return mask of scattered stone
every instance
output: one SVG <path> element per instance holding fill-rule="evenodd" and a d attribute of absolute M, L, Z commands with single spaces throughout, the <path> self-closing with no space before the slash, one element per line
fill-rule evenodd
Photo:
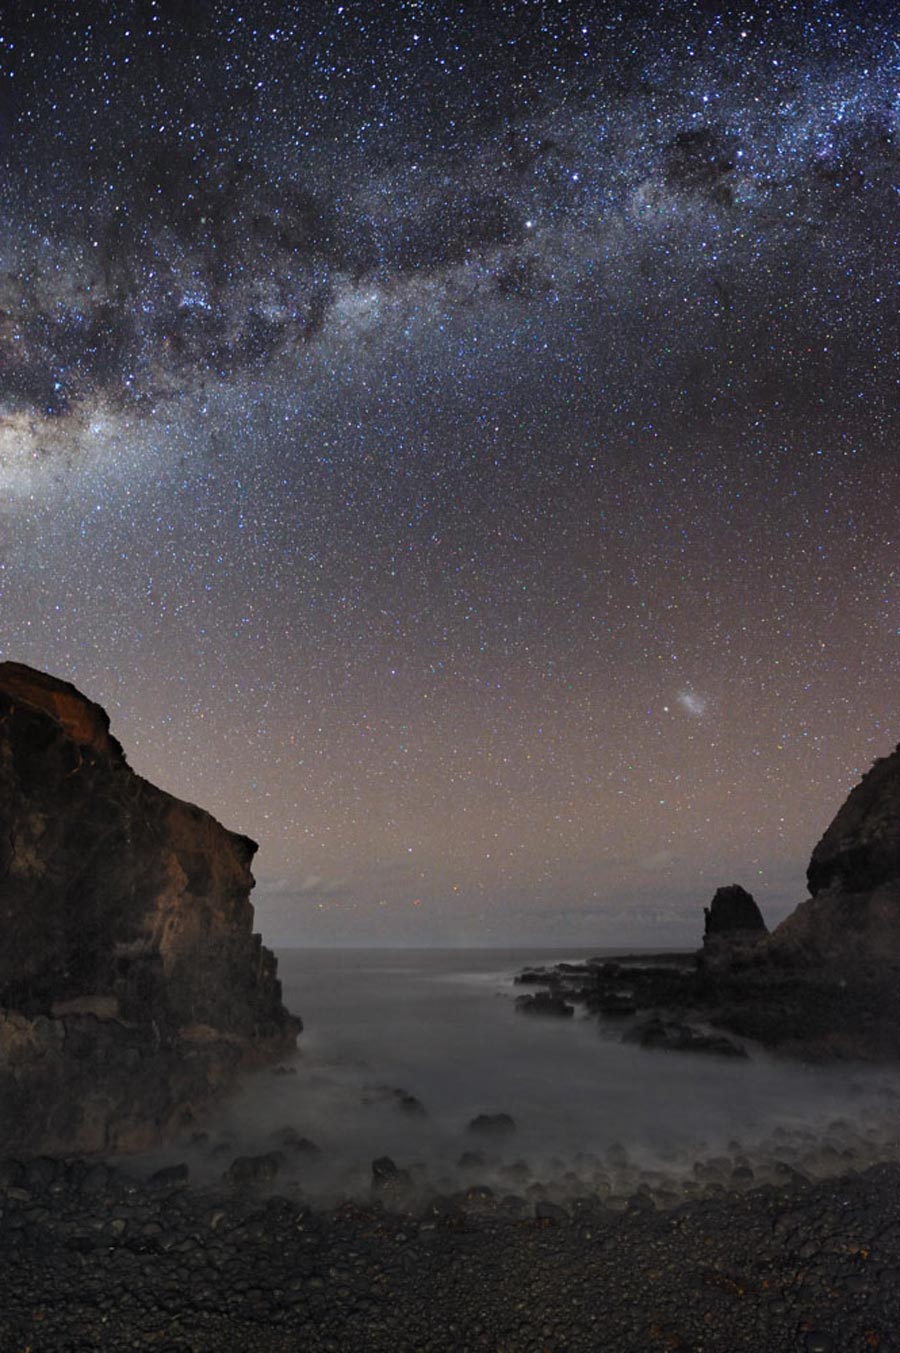
<path fill-rule="evenodd" d="M 467 1131 L 481 1135 L 495 1137 L 505 1137 L 514 1133 L 516 1126 L 512 1117 L 504 1112 L 494 1114 L 480 1114 L 470 1121 L 467 1127 Z"/>
<path fill-rule="evenodd" d="M 399 1168 L 390 1157 L 384 1156 L 372 1161 L 372 1193 L 384 1201 L 397 1203 L 409 1196 L 412 1186 L 411 1176 L 407 1170 Z"/>
<path fill-rule="evenodd" d="M 635 1026 L 623 1035 L 623 1042 L 637 1042 L 641 1047 L 669 1051 L 706 1053 L 717 1056 L 737 1058 L 747 1058 L 748 1054 L 745 1048 L 723 1035 L 702 1032 L 690 1026 L 673 1021 L 666 1021 L 659 1017 L 652 1018 Z"/>
<path fill-rule="evenodd" d="M 271 1134 L 269 1139 L 279 1147 L 295 1156 L 304 1157 L 311 1160 L 319 1158 L 322 1153 L 320 1148 L 308 1138 L 299 1133 L 294 1127 L 288 1125 L 277 1130 Z"/>
<path fill-rule="evenodd" d="M 637 1008 L 634 991 L 613 991 L 603 995 L 596 1001 L 596 1009 L 601 1016 L 615 1018 L 634 1014 Z"/>
<path fill-rule="evenodd" d="M 187 1184 L 190 1172 L 189 1167 L 185 1162 L 167 1167 L 161 1168 L 150 1176 L 150 1185 L 167 1188 L 174 1186 L 182 1186 Z"/>
<path fill-rule="evenodd" d="M 376 1104 L 389 1104 L 408 1116 L 426 1116 L 426 1110 L 417 1097 L 399 1087 L 379 1085 L 367 1088 L 363 1098 L 363 1104 L 369 1106 Z"/>
<path fill-rule="evenodd" d="M 556 1224 L 568 1221 L 569 1215 L 564 1207 L 547 1200 L 538 1200 L 534 1206 L 534 1215 L 537 1220 Z"/>
<path fill-rule="evenodd" d="M 278 1151 L 272 1151 L 260 1155 L 236 1157 L 223 1175 L 224 1180 L 235 1187 L 244 1188 L 259 1187 L 271 1183 L 277 1176 L 284 1162 L 284 1155 Z"/>
<path fill-rule="evenodd" d="M 515 1007 L 519 1013 L 543 1016 L 569 1018 L 574 1015 L 574 1006 L 566 1002 L 561 996 L 548 992 L 537 992 L 530 995 L 524 995 L 516 998 Z"/>

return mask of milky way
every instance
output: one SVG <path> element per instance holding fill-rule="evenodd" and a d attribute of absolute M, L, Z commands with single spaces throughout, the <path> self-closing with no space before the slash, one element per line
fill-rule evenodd
<path fill-rule="evenodd" d="M 594 4 L 221 4 L 184 8 L 144 3 L 21 7 L 0 31 L 0 653 L 64 675 L 106 706 L 135 769 L 259 839 L 260 920 L 274 940 L 690 942 L 713 887 L 738 880 L 775 920 L 801 897 L 807 854 L 854 779 L 900 738 L 896 534 L 900 495 L 897 409 L 900 65 L 893 7 Z"/>

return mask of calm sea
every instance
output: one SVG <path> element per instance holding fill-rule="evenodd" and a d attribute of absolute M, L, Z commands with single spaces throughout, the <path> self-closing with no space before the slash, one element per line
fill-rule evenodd
<path fill-rule="evenodd" d="M 477 1145 L 465 1127 L 478 1114 L 503 1112 L 513 1116 L 518 1131 L 504 1148 L 506 1158 L 525 1157 L 535 1176 L 559 1171 L 585 1153 L 602 1158 L 623 1146 L 637 1164 L 689 1169 L 691 1160 L 724 1151 L 737 1139 L 750 1155 L 785 1134 L 817 1135 L 836 1117 L 870 1124 L 897 1107 L 895 1075 L 863 1067 L 808 1068 L 755 1053 L 750 1061 L 646 1051 L 621 1043 L 614 1028 L 602 1029 L 594 1019 L 542 1020 L 515 1013 L 513 975 L 530 964 L 588 957 L 597 950 L 284 950 L 278 954 L 286 1004 L 305 1020 L 294 1075 L 260 1074 L 219 1117 L 216 1129 L 242 1149 L 258 1149 L 277 1130 L 288 1125 L 323 1147 L 318 1177 L 344 1192 L 368 1184 L 371 1159 L 387 1153 L 401 1165 L 417 1165 L 447 1185 L 462 1151 Z M 397 1090 L 416 1097 L 426 1113 L 412 1116 L 399 1106 Z"/>

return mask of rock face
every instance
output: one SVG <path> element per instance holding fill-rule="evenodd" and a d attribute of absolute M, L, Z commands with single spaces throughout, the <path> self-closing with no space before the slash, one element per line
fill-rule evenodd
<path fill-rule="evenodd" d="M 900 745 L 891 755 L 877 760 L 858 785 L 853 789 L 813 852 L 806 875 L 812 896 L 827 890 L 856 894 L 900 882 Z"/>
<path fill-rule="evenodd" d="M 238 1069 L 276 1059 L 294 1046 L 301 1022 L 284 1011 L 274 958 L 253 932 L 251 860 L 257 846 L 248 838 L 226 830 L 204 811 L 161 791 L 132 772 L 102 710 L 69 684 L 18 664 L 0 663 L 0 1004 L 0 1150 L 53 1153 L 140 1149 L 175 1133 L 199 1116 L 208 1101 L 232 1082 Z"/>
<path fill-rule="evenodd" d="M 749 933 L 755 937 L 768 932 L 761 913 L 752 895 L 738 884 L 718 888 L 709 908 L 704 908 L 705 926 L 704 941 L 714 937 Z"/>
<path fill-rule="evenodd" d="M 801 905 L 774 932 L 771 942 L 772 957 L 796 965 L 813 965 L 837 969 L 869 969 L 876 975 L 900 964 L 900 746 L 892 754 L 877 761 L 850 794 L 814 850 L 806 876 L 812 897 Z"/>
<path fill-rule="evenodd" d="M 753 896 L 738 884 L 718 888 L 710 907 L 704 908 L 705 926 L 700 962 L 708 970 L 733 966 L 737 963 L 750 961 L 756 946 L 769 932 Z"/>
<path fill-rule="evenodd" d="M 770 936 L 752 896 L 737 885 L 719 889 L 706 913 L 703 950 L 675 964 L 638 955 L 612 963 L 593 960 L 573 972 L 568 965 L 526 971 L 516 981 L 549 989 L 547 999 L 584 1006 L 608 1027 L 613 1017 L 623 1029 L 622 1040 L 668 1051 L 703 1051 L 740 1057 L 746 1050 L 707 1030 L 725 1030 L 781 1053 L 809 1060 L 900 1061 L 900 748 L 876 764 L 850 794 L 812 854 L 808 877 L 811 894 Z"/>

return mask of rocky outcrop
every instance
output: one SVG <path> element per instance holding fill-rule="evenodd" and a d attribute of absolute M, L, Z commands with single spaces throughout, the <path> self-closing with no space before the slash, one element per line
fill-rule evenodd
<path fill-rule="evenodd" d="M 768 931 L 759 908 L 751 894 L 738 884 L 717 889 L 710 906 L 704 909 L 705 924 L 704 941 L 720 937 L 749 934 L 756 938 Z"/>
<path fill-rule="evenodd" d="M 900 746 L 889 756 L 878 759 L 850 794 L 813 851 L 807 873 L 808 888 L 813 896 L 826 891 L 857 894 L 900 882 Z"/>
<path fill-rule="evenodd" d="M 875 977 L 900 966 L 900 747 L 890 755 L 878 760 L 852 791 L 812 853 L 807 875 L 811 898 L 799 906 L 773 934 L 769 950 L 773 961 L 804 967 L 824 967 L 857 979 L 867 973 Z"/>
<path fill-rule="evenodd" d="M 549 992 L 538 992 L 533 994 L 525 995 L 518 997 L 515 1002 L 515 1008 L 519 1013 L 557 1018 L 571 1018 L 574 1014 L 574 1007 L 566 1002 L 562 997 Z"/>
<path fill-rule="evenodd" d="M 705 925 L 701 961 L 706 967 L 718 967 L 732 965 L 737 962 L 748 961 L 756 943 L 769 933 L 758 906 L 751 894 L 739 885 L 733 884 L 717 890 L 709 907 L 704 908 Z"/>
<path fill-rule="evenodd" d="M 209 1100 L 233 1082 L 238 1069 L 278 1058 L 293 1047 L 301 1024 L 283 1008 L 274 957 L 253 933 L 251 862 L 256 843 L 219 825 L 209 814 L 158 789 L 132 772 L 102 710 L 67 683 L 18 664 L 0 664 L 0 980 L 0 1149 L 57 1153 L 139 1149 L 171 1135 L 199 1117 Z"/>
<path fill-rule="evenodd" d="M 637 955 L 612 963 L 593 960 L 573 971 L 572 964 L 526 971 L 516 981 L 549 989 L 547 999 L 579 1005 L 609 1027 L 614 1019 L 624 1040 L 669 1051 L 708 1051 L 731 1056 L 746 1051 L 707 1031 L 720 1028 L 785 1054 L 809 1060 L 900 1060 L 900 748 L 875 764 L 849 796 L 813 852 L 808 872 L 811 896 L 769 935 L 754 899 L 739 885 L 719 889 L 705 915 L 704 945 L 699 954 L 669 957 Z"/>

